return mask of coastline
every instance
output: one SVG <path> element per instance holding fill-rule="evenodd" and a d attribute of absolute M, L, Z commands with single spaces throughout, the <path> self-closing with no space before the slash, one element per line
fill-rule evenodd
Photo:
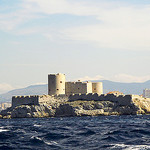
<path fill-rule="evenodd" d="M 133 115 L 146 114 L 150 114 L 150 100 L 148 99 L 133 98 L 129 101 L 125 100 L 123 104 L 118 101 L 108 100 L 82 100 L 62 101 L 61 99 L 56 101 L 50 101 L 52 102 L 47 104 L 45 103 L 37 105 L 22 105 L 14 107 L 11 107 L 7 109 L 0 112 L 0 118 L 6 119 L 9 118 L 34 118 L 55 117 L 64 117 L 85 116 L 98 116 L 102 115 L 106 116 L 113 115 Z"/>

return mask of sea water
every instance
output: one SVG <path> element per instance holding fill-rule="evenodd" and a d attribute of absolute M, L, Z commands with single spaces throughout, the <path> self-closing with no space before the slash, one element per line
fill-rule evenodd
<path fill-rule="evenodd" d="M 108 150 L 112 149 L 116 150 L 119 149 L 134 150 L 138 150 L 150 149 L 150 115 L 146 115 L 140 116 L 109 116 L 87 117 L 75 117 L 53 118 L 32 118 L 8 119 L 0 119 L 0 149 L 19 149 L 40 150 L 38 149 L 45 150 L 53 149 L 64 150 L 85 149 L 94 150 L 101 149 Z"/>

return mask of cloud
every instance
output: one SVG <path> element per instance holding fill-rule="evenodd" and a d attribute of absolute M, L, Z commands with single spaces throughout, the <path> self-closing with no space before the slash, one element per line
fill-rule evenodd
<path fill-rule="evenodd" d="M 34 8 L 31 8 L 28 3 L 24 3 L 18 2 L 20 3 L 15 3 L 17 4 L 13 6 L 9 6 L 9 5 L 4 9 L 3 6 L 0 6 L 0 10 L 3 10 L 0 14 L 0 30 L 7 32 L 10 32 L 16 30 L 14 29 L 18 29 L 19 26 L 24 24 L 34 19 L 42 17 L 38 14 L 33 13 Z"/>
<path fill-rule="evenodd" d="M 38 82 L 32 85 L 44 85 L 48 83 L 43 82 Z"/>
<path fill-rule="evenodd" d="M 105 1 L 99 1 L 87 0 L 89 1 L 81 0 L 74 1 L 72 0 L 24 0 L 14 7 L 15 12 L 9 12 L 8 10 L 6 14 L 0 14 L 0 29 L 6 31 L 13 31 L 14 34 L 20 34 L 24 35 L 29 34 L 39 33 L 51 40 L 66 40 L 70 41 L 72 40 L 81 42 L 85 41 L 92 44 L 97 47 L 127 50 L 133 50 L 138 51 L 142 50 L 149 51 L 150 49 L 150 41 L 149 43 L 150 35 L 150 29 L 149 31 L 150 23 L 150 16 L 149 18 L 150 10 L 150 5 L 134 5 L 129 2 L 113 1 L 115 2 Z M 66 27 L 65 30 L 59 27 L 54 27 L 50 30 L 45 29 L 45 24 L 40 23 L 40 27 L 35 28 L 30 26 L 30 20 L 32 23 L 34 19 L 38 19 L 44 16 L 47 20 L 49 16 L 56 14 L 66 14 L 80 16 L 80 17 L 84 16 L 89 17 L 89 24 L 84 25 L 80 24 L 75 26 L 70 23 L 70 28 Z M 21 25 L 29 22 L 29 27 L 17 28 Z M 90 22 L 91 15 L 95 20 L 95 22 Z M 15 9 L 18 7 L 20 9 Z"/>
<path fill-rule="evenodd" d="M 98 13 L 98 8 L 93 7 L 93 9 L 91 3 L 90 4 L 84 1 L 85 2 L 81 1 L 65 0 L 43 0 L 45 1 L 41 0 L 25 0 L 24 3 L 30 5 L 35 8 L 37 8 L 33 10 L 43 13 L 48 14 L 70 14 L 74 15 L 83 16 L 96 15 L 94 14 Z"/>
<path fill-rule="evenodd" d="M 93 44 L 103 48 L 121 49 L 134 50 L 150 50 L 150 41 L 149 43 L 150 35 L 150 29 L 149 31 L 150 24 L 150 20 L 148 16 L 150 12 L 150 7 L 146 6 L 148 7 L 138 8 L 130 7 L 110 9 L 111 10 L 104 9 L 102 10 L 102 14 L 97 15 L 97 19 L 101 21 L 101 23 L 90 25 L 86 25 L 78 27 L 74 27 L 67 29 L 66 28 L 63 32 L 66 37 L 66 38 L 78 41 L 83 41 L 90 42 Z"/>
<path fill-rule="evenodd" d="M 128 83 L 132 82 L 136 82 L 140 83 L 150 80 L 150 76 L 134 76 L 126 74 L 119 74 L 115 75 L 112 79 L 114 81 L 123 82 Z"/>
<path fill-rule="evenodd" d="M 130 83 L 135 82 L 140 83 L 150 80 L 150 76 L 135 76 L 127 74 L 123 74 L 123 73 L 121 74 L 117 74 L 111 77 L 106 77 L 99 75 L 98 75 L 94 77 L 90 77 L 88 76 L 82 77 L 78 79 L 76 79 L 76 81 L 79 80 L 83 81 L 96 80 L 108 80 L 116 82 Z"/>
<path fill-rule="evenodd" d="M 79 80 L 83 81 L 96 80 L 104 80 L 105 78 L 103 76 L 97 75 L 95 77 L 91 77 L 87 76 L 79 78 L 80 79 L 75 79 L 76 81 Z"/>
<path fill-rule="evenodd" d="M 55 1 L 51 0 L 28 0 L 27 2 L 32 5 L 37 7 L 37 11 L 42 13 L 51 15 L 54 14 L 68 14 L 80 16 L 92 16 L 101 23 L 93 23 L 93 25 L 87 25 L 67 28 L 61 32 L 59 29 L 57 34 L 60 34 L 60 38 L 70 40 L 91 42 L 93 44 L 103 48 L 121 49 L 134 50 L 150 50 L 150 41 L 149 43 L 150 36 L 150 32 L 149 28 L 150 24 L 150 20 L 149 16 L 150 12 L 150 5 L 134 5 L 126 3 L 120 2 L 101 2 L 103 1 L 95 2 L 91 1 L 85 2 L 85 1 L 59 0 Z M 52 37 L 47 36 L 48 39 Z"/>
<path fill-rule="evenodd" d="M 0 93 L 4 93 L 14 89 L 14 87 L 13 87 L 9 84 L 5 83 L 1 83 L 0 86 Z"/>

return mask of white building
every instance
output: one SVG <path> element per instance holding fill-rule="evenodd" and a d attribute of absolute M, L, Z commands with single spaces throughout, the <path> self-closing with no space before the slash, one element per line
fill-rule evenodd
<path fill-rule="evenodd" d="M 144 89 L 143 92 L 143 97 L 146 98 L 150 98 L 150 89 Z"/>

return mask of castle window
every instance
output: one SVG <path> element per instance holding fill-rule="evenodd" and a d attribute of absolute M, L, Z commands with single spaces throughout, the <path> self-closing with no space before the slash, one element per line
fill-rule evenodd
<path fill-rule="evenodd" d="M 96 88 L 93 89 L 96 90 Z"/>
<path fill-rule="evenodd" d="M 57 90 L 59 90 L 58 88 Z"/>
<path fill-rule="evenodd" d="M 59 82 L 62 83 L 62 81 Z"/>

